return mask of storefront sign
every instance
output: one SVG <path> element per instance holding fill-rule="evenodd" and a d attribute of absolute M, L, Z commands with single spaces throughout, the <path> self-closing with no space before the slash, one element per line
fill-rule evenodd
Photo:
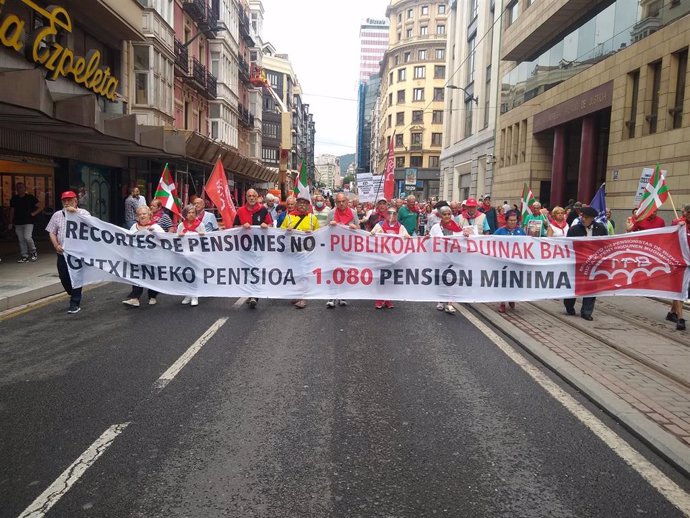
<path fill-rule="evenodd" d="M 428 301 L 491 302 L 555 299 L 582 296 L 631 295 L 681 299 L 686 296 L 690 274 L 690 254 L 684 228 L 673 227 L 614 236 L 581 238 L 545 238 L 498 236 L 402 237 L 395 235 L 372 235 L 364 231 L 328 226 L 311 233 L 289 232 L 282 229 L 240 228 L 200 235 L 180 235 L 143 231 L 134 234 L 90 216 L 68 214 L 64 246 L 75 286 L 106 280 L 134 284 L 169 294 L 192 296 L 331 299 L 335 298 Z"/>
<path fill-rule="evenodd" d="M 405 168 L 405 184 L 406 188 L 411 186 L 412 187 L 416 187 L 417 183 L 417 168 Z M 406 189 L 409 190 L 411 189 Z"/>
<path fill-rule="evenodd" d="M 29 0 L 19 0 L 47 20 L 47 24 L 37 29 L 27 36 L 25 30 L 25 21 L 14 14 L 7 14 L 0 20 L 0 42 L 4 46 L 25 54 L 26 58 L 44 67 L 51 72 L 46 78 L 54 80 L 60 77 L 70 78 L 76 83 L 112 101 L 116 100 L 119 80 L 111 74 L 110 67 L 100 68 L 102 54 L 97 50 L 90 50 L 85 57 L 75 56 L 74 50 L 61 45 L 55 40 L 60 30 L 72 33 L 72 21 L 67 10 L 59 6 L 50 6 L 44 9 Z M 3 15 L 4 0 L 0 0 L 0 15 Z"/>
<path fill-rule="evenodd" d="M 611 106 L 612 105 L 613 85 L 613 81 L 606 83 L 539 113 L 534 115 L 533 130 L 534 134 L 595 112 Z"/>

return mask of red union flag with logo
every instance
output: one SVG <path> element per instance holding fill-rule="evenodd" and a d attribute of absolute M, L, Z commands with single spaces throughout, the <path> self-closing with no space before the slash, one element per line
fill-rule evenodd
<path fill-rule="evenodd" d="M 218 209 L 222 217 L 225 228 L 232 228 L 236 213 L 236 209 L 233 202 L 222 163 L 219 158 L 205 187 L 205 191 L 211 200 Z"/>
<path fill-rule="evenodd" d="M 394 146 L 395 132 L 390 141 L 388 155 L 384 176 L 383 194 L 386 200 L 389 201 L 393 198 L 394 190 L 394 182 L 395 160 Z"/>

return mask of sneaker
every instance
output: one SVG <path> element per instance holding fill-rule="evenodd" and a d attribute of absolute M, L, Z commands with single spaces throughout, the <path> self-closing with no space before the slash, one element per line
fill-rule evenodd
<path fill-rule="evenodd" d="M 444 311 L 445 307 L 445 306 L 442 302 L 438 302 L 436 306 L 436 309 L 440 311 Z"/>
<path fill-rule="evenodd" d="M 18 259 L 17 263 L 27 263 L 29 262 L 29 258 L 25 256 L 23 256 Z"/>
<path fill-rule="evenodd" d="M 346 300 L 342 299 L 338 299 L 338 305 L 341 306 L 347 306 L 348 304 L 348 302 Z"/>
<path fill-rule="evenodd" d="M 131 299 L 123 300 L 122 303 L 124 304 L 133 307 L 138 307 L 140 306 L 140 302 L 139 299 L 135 298 L 129 298 Z"/>
<path fill-rule="evenodd" d="M 674 312 L 668 312 L 666 316 L 666 320 L 674 323 L 678 322 L 678 317 L 676 313 Z"/>
<path fill-rule="evenodd" d="M 515 302 L 509 302 L 508 305 L 509 303 L 509 308 L 511 309 L 515 309 Z"/>
<path fill-rule="evenodd" d="M 253 298 L 249 298 L 248 303 L 250 308 L 252 308 L 252 309 L 256 307 L 258 302 L 257 299 L 252 297 Z"/>
<path fill-rule="evenodd" d="M 444 309 L 446 313 L 452 314 L 456 313 L 456 311 L 455 307 L 451 304 L 447 304 Z"/>
<path fill-rule="evenodd" d="M 303 300 L 299 300 L 294 304 L 297 309 L 303 309 L 306 305 L 306 301 L 302 299 Z"/>
<path fill-rule="evenodd" d="M 500 313 L 504 313 L 506 312 L 506 308 L 505 303 L 500 303 L 498 308 L 498 312 Z"/>
<path fill-rule="evenodd" d="M 181 304 L 190 304 L 191 300 L 191 297 L 185 296 L 181 302 Z"/>
<path fill-rule="evenodd" d="M 393 309 L 394 307 L 393 303 L 390 301 L 385 301 L 384 304 L 388 309 Z"/>
<path fill-rule="evenodd" d="M 677 319 L 676 328 L 678 330 L 686 330 L 686 328 L 685 319 L 681 318 Z"/>
<path fill-rule="evenodd" d="M 326 306 L 328 308 L 334 308 L 335 306 L 335 300 L 333 299 L 327 301 Z"/>
<path fill-rule="evenodd" d="M 198 306 L 198 297 L 191 297 L 190 305 L 193 306 Z"/>
<path fill-rule="evenodd" d="M 69 314 L 74 314 L 78 313 L 81 309 L 80 306 L 72 305 L 71 305 L 67 312 Z"/>
<path fill-rule="evenodd" d="M 383 303 L 379 301 L 377 301 L 375 305 L 375 308 L 378 309 L 382 309 L 383 307 Z"/>
<path fill-rule="evenodd" d="M 149 297 L 148 304 L 151 305 L 156 305 L 157 303 L 157 299 L 153 297 L 151 297 L 150 299 Z"/>
<path fill-rule="evenodd" d="M 29 257 L 29 261 L 33 262 L 37 261 L 37 251 L 36 253 L 35 251 L 31 253 Z"/>

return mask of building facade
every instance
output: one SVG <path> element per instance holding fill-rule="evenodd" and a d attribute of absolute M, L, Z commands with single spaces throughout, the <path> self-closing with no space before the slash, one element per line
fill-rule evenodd
<path fill-rule="evenodd" d="M 459 201 L 471 197 L 478 197 L 491 194 L 493 176 L 495 127 L 499 86 L 500 14 L 500 4 L 475 0 L 459 0 L 450 3 L 448 44 L 446 50 L 447 61 L 446 98 L 443 119 L 444 126 L 443 147 L 441 155 L 441 180 L 440 195 L 442 199 Z"/>
<path fill-rule="evenodd" d="M 446 43 L 449 5 L 446 1 L 434 0 L 422 2 L 415 0 L 395 0 L 386 8 L 390 23 L 389 45 L 381 64 L 380 109 L 381 113 L 377 165 L 376 171 L 384 171 L 389 143 L 393 140 L 395 152 L 396 197 L 412 192 L 425 198 L 438 195 L 443 131 L 443 117 L 446 77 Z M 405 186 L 405 179 L 414 175 L 417 179 L 416 185 Z"/>
<path fill-rule="evenodd" d="M 679 206 L 690 194 L 690 82 L 687 64 L 690 41 L 690 1 L 678 0 L 668 3 L 618 0 L 603 7 L 597 2 L 587 3 L 586 9 L 572 1 L 562 0 L 546 5 L 521 1 L 510 4 L 506 10 L 501 52 L 503 63 L 496 155 L 498 160 L 494 180 L 494 196 L 516 201 L 524 183 L 529 184 L 537 197 L 550 206 L 565 204 L 570 198 L 589 203 L 599 185 L 606 182 L 607 202 L 621 222 L 636 205 L 634 197 L 643 167 L 654 167 L 658 160 L 667 172 L 667 182 Z"/>
<path fill-rule="evenodd" d="M 373 75 L 379 73 L 380 62 L 389 44 L 389 23 L 387 19 L 367 18 L 361 22 L 359 34 L 360 53 L 359 82 L 365 82 Z"/>
<path fill-rule="evenodd" d="M 316 170 L 315 177 L 315 181 L 321 186 L 332 191 L 342 185 L 342 181 L 340 173 L 340 162 L 339 157 L 328 154 L 317 155 L 315 162 Z"/>
<path fill-rule="evenodd" d="M 373 112 L 377 96 L 379 95 L 380 77 L 378 73 L 369 77 L 368 80 L 360 82 L 358 90 L 358 120 L 357 127 L 356 158 L 357 172 L 370 172 L 371 156 L 372 124 Z"/>

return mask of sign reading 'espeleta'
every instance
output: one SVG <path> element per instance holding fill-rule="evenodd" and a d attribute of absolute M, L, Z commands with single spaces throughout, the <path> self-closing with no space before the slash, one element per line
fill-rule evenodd
<path fill-rule="evenodd" d="M 61 6 L 40 7 L 30 0 L 20 1 L 46 19 L 47 24 L 35 30 L 27 38 L 25 30 L 25 22 L 16 15 L 3 13 L 6 0 L 0 0 L 0 42 L 4 46 L 24 53 L 27 59 L 41 65 L 51 72 L 47 77 L 53 81 L 59 77 L 70 77 L 75 82 L 112 101 L 116 100 L 116 92 L 119 80 L 112 75 L 109 67 L 101 68 L 101 53 L 97 50 L 90 50 L 86 56 L 76 56 L 73 50 L 58 44 L 55 38 L 60 29 L 72 33 L 72 21 L 68 12 Z"/>

